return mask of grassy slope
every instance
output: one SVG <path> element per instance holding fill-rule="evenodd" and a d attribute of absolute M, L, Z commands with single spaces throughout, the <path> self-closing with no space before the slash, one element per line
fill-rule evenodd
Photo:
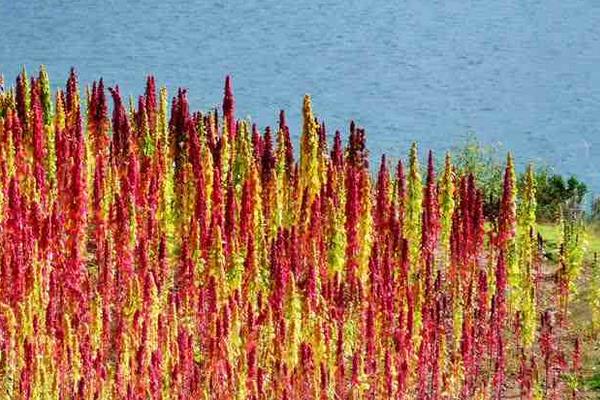
<path fill-rule="evenodd" d="M 600 344 L 597 335 L 590 334 L 590 339 L 587 345 L 588 349 L 583 353 L 587 355 L 584 361 L 585 384 L 588 390 L 593 391 L 587 398 L 600 398 Z M 571 308 L 572 321 L 579 328 L 584 331 L 589 329 L 589 314 L 584 311 L 587 306 L 586 293 L 586 287 L 587 277 L 584 276 L 582 280 L 583 285 L 580 289 Z M 558 244 L 560 236 L 560 231 L 559 226 L 555 224 L 544 223 L 538 225 L 538 231 L 544 240 L 546 252 L 551 259 L 556 260 L 558 253 Z M 586 240 L 586 266 L 590 264 L 594 256 L 594 252 L 600 254 L 600 227 L 596 226 L 588 226 Z M 590 271 L 587 267 L 585 271 Z"/>
<path fill-rule="evenodd" d="M 559 225 L 548 223 L 542 223 L 538 225 L 538 231 L 553 249 L 555 249 L 559 239 Z M 592 255 L 596 252 L 600 254 L 600 227 L 593 225 L 595 226 L 588 226 L 586 239 L 587 243 L 587 253 L 591 260 Z"/>

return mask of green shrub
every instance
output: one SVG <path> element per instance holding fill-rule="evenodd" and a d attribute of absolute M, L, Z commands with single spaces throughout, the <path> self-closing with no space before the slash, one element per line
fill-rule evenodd
<path fill-rule="evenodd" d="M 557 220 L 560 214 L 561 209 L 566 212 L 580 212 L 581 210 L 584 197 L 587 192 L 587 186 L 576 178 L 572 176 L 565 181 L 563 176 L 556 174 L 551 174 L 548 168 L 540 168 L 536 170 L 537 200 L 537 217 L 538 221 L 552 222 Z"/>
<path fill-rule="evenodd" d="M 484 203 L 483 207 L 486 218 L 492 220 L 496 219 L 500 204 L 502 194 L 504 163 L 504 156 L 499 157 L 499 147 L 495 146 L 483 146 L 474 135 L 469 135 L 466 139 L 463 145 L 454 149 L 455 168 L 459 174 L 472 174 L 480 189 L 482 190 Z"/>
<path fill-rule="evenodd" d="M 499 146 L 483 146 L 474 135 L 469 135 L 463 144 L 453 150 L 456 168 L 459 173 L 472 173 L 483 193 L 484 201 L 484 212 L 487 218 L 492 219 L 497 216 L 502 192 L 502 180 L 505 156 Z M 547 167 L 536 167 L 535 171 L 537 208 L 536 217 L 539 222 L 558 222 L 561 210 L 566 213 L 581 213 L 583 201 L 588 190 L 586 184 L 573 176 L 566 179 L 562 175 L 554 173 Z M 591 215 L 600 221 L 600 197 L 594 203 Z M 518 176 L 518 191 L 523 188 L 524 173 L 520 172 Z"/>

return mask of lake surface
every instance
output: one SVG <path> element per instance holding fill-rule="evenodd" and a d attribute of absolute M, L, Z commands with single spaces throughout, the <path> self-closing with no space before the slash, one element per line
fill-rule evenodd
<path fill-rule="evenodd" d="M 11 82 L 24 64 L 31 71 L 46 63 L 53 83 L 64 83 L 71 65 L 77 68 L 82 84 L 102 76 L 109 85 L 118 83 L 126 94 L 138 95 L 143 89 L 146 74 L 151 73 L 173 93 L 179 85 L 188 88 L 192 107 L 204 109 L 220 104 L 225 74 L 232 74 L 239 116 L 250 116 L 262 127 L 276 124 L 278 109 L 285 109 L 296 137 L 300 128 L 300 111 L 303 93 L 311 92 L 316 113 L 325 120 L 329 130 L 341 129 L 345 133 L 351 118 L 367 129 L 368 142 L 373 158 L 384 152 L 396 158 L 405 155 L 412 140 L 441 154 L 474 132 L 483 143 L 500 145 L 515 152 L 521 164 L 526 161 L 549 165 L 561 173 L 578 175 L 600 193 L 600 2 L 596 0 L 410 1 L 381 2 L 361 0 L 296 1 L 287 0 L 207 1 L 53 0 L 35 1 L 0 0 L 0 70 Z"/>

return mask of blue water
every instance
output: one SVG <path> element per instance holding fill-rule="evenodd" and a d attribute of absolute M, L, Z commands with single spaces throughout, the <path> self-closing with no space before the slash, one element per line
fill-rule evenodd
<path fill-rule="evenodd" d="M 346 129 L 351 118 L 367 128 L 369 145 L 375 157 L 384 152 L 397 156 L 406 152 L 410 142 L 418 140 L 422 147 L 444 152 L 473 132 L 485 143 L 512 149 L 520 159 L 548 165 L 563 173 L 580 175 L 596 192 L 600 191 L 600 2 L 596 0 L 495 0 L 397 1 L 381 2 L 362 0 L 297 1 L 285 0 L 210 1 L 54 0 L 32 1 L 0 0 L 0 71 L 12 81 L 24 63 L 30 71 L 45 63 L 53 80 L 64 84 L 69 67 L 76 66 L 82 82 L 89 83 L 102 75 L 110 86 L 117 82 L 126 93 L 136 95 L 142 92 L 146 73 L 152 73 L 173 92 L 180 85 L 188 88 L 192 106 L 203 109 L 220 104 L 224 76 L 232 73 L 239 117 L 249 115 L 262 127 L 276 124 L 278 109 L 286 109 L 296 135 L 300 127 L 300 108 L 304 92 L 311 92 L 316 112 L 331 129 Z"/>

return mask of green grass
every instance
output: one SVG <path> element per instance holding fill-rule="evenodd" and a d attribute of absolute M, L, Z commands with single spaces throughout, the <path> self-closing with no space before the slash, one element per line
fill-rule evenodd
<path fill-rule="evenodd" d="M 591 377 L 585 382 L 586 386 L 589 390 L 598 391 L 600 391 L 600 373 L 596 373 L 595 375 Z"/>
<path fill-rule="evenodd" d="M 538 232 L 544 240 L 544 252 L 546 256 L 554 262 L 558 261 L 558 249 L 560 238 L 560 228 L 558 224 L 548 223 L 541 223 L 537 225 Z"/>
<path fill-rule="evenodd" d="M 557 243 L 559 239 L 559 228 L 558 224 L 550 223 L 539 223 L 537 226 L 539 232 L 545 240 L 551 243 Z"/>
<path fill-rule="evenodd" d="M 560 238 L 560 226 L 555 223 L 550 223 L 544 222 L 537 225 L 538 231 L 544 240 L 547 254 L 553 259 L 557 255 Z M 593 259 L 594 253 L 600 253 L 600 225 L 596 224 L 586 224 L 586 234 L 585 238 L 586 244 L 586 251 L 585 258 L 588 262 Z"/>
<path fill-rule="evenodd" d="M 540 223 L 537 225 L 538 231 L 544 240 L 545 244 L 545 253 L 552 261 L 557 261 L 558 255 L 558 247 L 560 239 L 560 225 L 551 223 Z M 600 253 L 600 223 L 594 223 L 592 224 L 587 224 L 585 231 L 586 233 L 585 238 L 586 244 L 585 261 L 589 263 L 593 260 L 594 253 Z M 597 396 L 600 400 L 600 364 L 592 357 L 591 361 L 594 366 L 587 366 L 593 371 L 588 376 L 584 378 L 583 383 L 585 390 L 593 393 L 588 393 L 589 396 Z M 597 347 L 592 350 L 592 354 L 597 354 L 598 349 Z M 582 288 L 580 295 L 583 295 L 585 288 Z"/>
<path fill-rule="evenodd" d="M 587 238 L 588 244 L 588 253 L 592 255 L 595 253 L 600 253 L 600 227 L 597 223 L 588 225 L 587 233 L 588 232 Z"/>

